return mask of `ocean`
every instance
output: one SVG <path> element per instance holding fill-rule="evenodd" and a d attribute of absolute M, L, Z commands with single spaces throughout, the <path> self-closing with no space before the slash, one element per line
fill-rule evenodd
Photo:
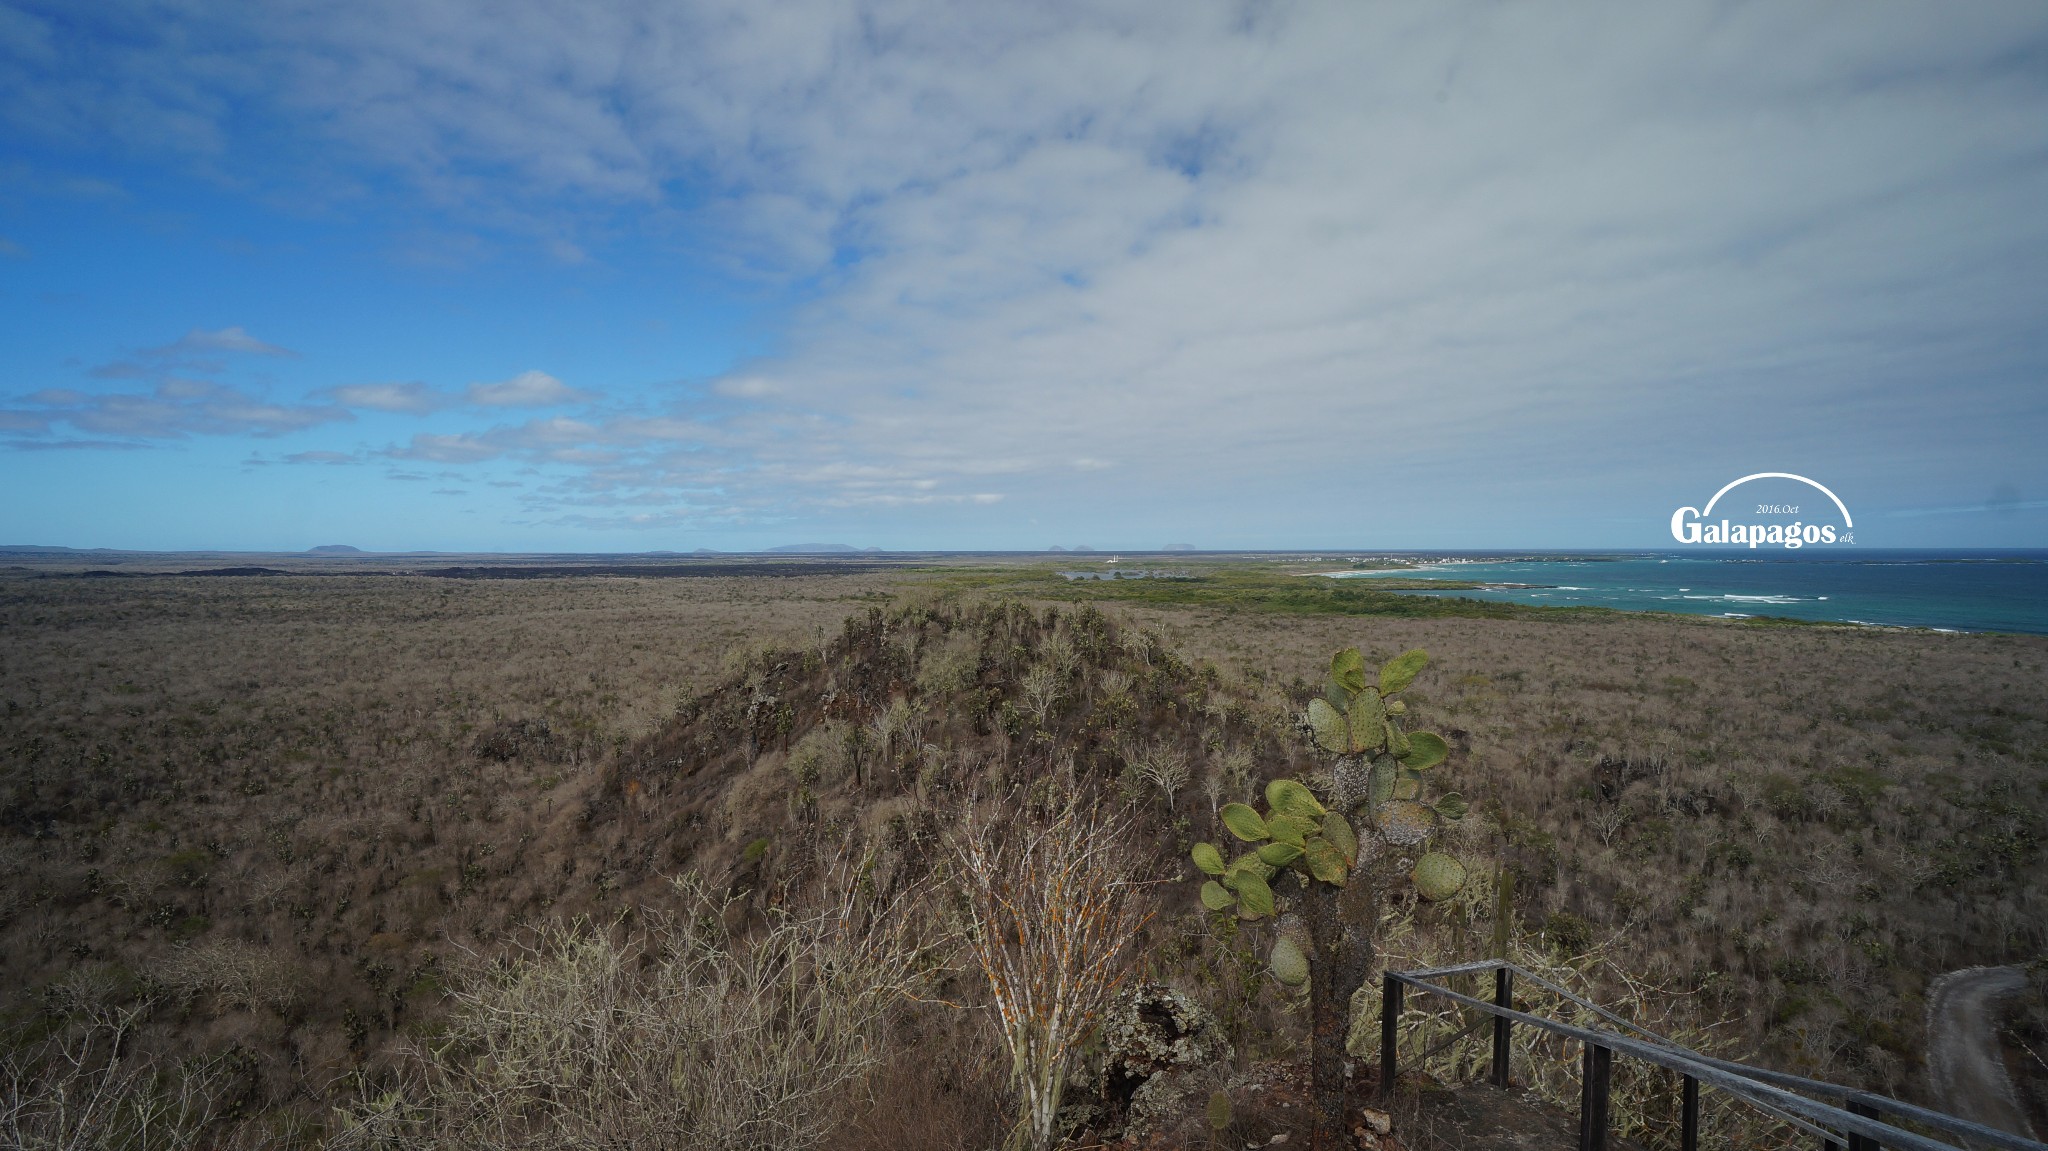
<path fill-rule="evenodd" d="M 1436 578 L 1484 582 L 1484 590 L 1417 591 L 1417 595 L 1446 595 L 1547 606 L 1577 606 L 1737 617 L 1756 616 L 1954 631 L 1990 631 L 2048 634 L 2048 551 L 1856 551 L 1851 554 L 1783 554 L 1751 552 L 1524 555 L 1514 559 L 1447 558 L 1411 569 L 1325 573 L 1334 578 Z"/>

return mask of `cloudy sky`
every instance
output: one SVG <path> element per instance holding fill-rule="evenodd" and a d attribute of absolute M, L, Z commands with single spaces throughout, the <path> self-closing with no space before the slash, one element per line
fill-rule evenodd
<path fill-rule="evenodd" d="M 741 549 L 817 540 L 905 548 L 1638 547 L 1666 543 L 1671 512 L 1752 471 L 1813 476 L 1847 501 L 1863 545 L 2048 547 L 2048 5 L 2024 2 L 1581 5 L 1314 3 L 625 3 L 0 0 L 0 542 L 147 548 Z"/>

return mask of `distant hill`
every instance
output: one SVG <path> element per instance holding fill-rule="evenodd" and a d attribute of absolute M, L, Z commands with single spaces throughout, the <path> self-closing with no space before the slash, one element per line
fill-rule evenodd
<path fill-rule="evenodd" d="M 1077 545 L 1070 550 L 1076 553 L 1091 553 L 1097 550 L 1090 546 L 1084 544 L 1082 545 Z"/>
<path fill-rule="evenodd" d="M 1182 543 L 1165 545 L 1161 550 L 1163 552 L 1192 552 L 1197 550 L 1194 545 Z"/>
<path fill-rule="evenodd" d="M 364 554 L 362 549 L 351 545 L 341 544 L 318 545 L 307 550 L 311 554 Z"/>
<path fill-rule="evenodd" d="M 861 553 L 879 553 L 883 550 L 877 547 L 858 548 L 842 543 L 804 543 L 776 547 L 765 549 L 768 553 L 781 554 L 838 554 Z"/>

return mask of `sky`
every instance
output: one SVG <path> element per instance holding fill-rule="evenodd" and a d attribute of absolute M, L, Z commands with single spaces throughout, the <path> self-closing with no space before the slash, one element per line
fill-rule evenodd
<path fill-rule="evenodd" d="M 1862 547 L 2048 547 L 2048 4 L 1961 4 L 1033 3 L 356 1 L 0 0 L 0 543 L 150 549 L 548 551 L 748 550 L 815 541 L 898 549 L 1636 548 L 1669 545 L 1672 513 L 1753 472 L 1808 476 L 1842 498 Z"/>

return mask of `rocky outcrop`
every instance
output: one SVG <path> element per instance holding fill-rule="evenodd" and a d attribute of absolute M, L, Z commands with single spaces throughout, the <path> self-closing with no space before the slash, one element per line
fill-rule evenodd
<path fill-rule="evenodd" d="M 1160 984 L 1143 982 L 1118 994 L 1103 1022 L 1104 1057 L 1099 1087 L 1104 1102 L 1124 1115 L 1126 1138 L 1139 1137 L 1201 1108 L 1192 1099 L 1209 1092 L 1213 1069 L 1232 1060 L 1234 1053 L 1218 1018 L 1187 995 Z"/>

